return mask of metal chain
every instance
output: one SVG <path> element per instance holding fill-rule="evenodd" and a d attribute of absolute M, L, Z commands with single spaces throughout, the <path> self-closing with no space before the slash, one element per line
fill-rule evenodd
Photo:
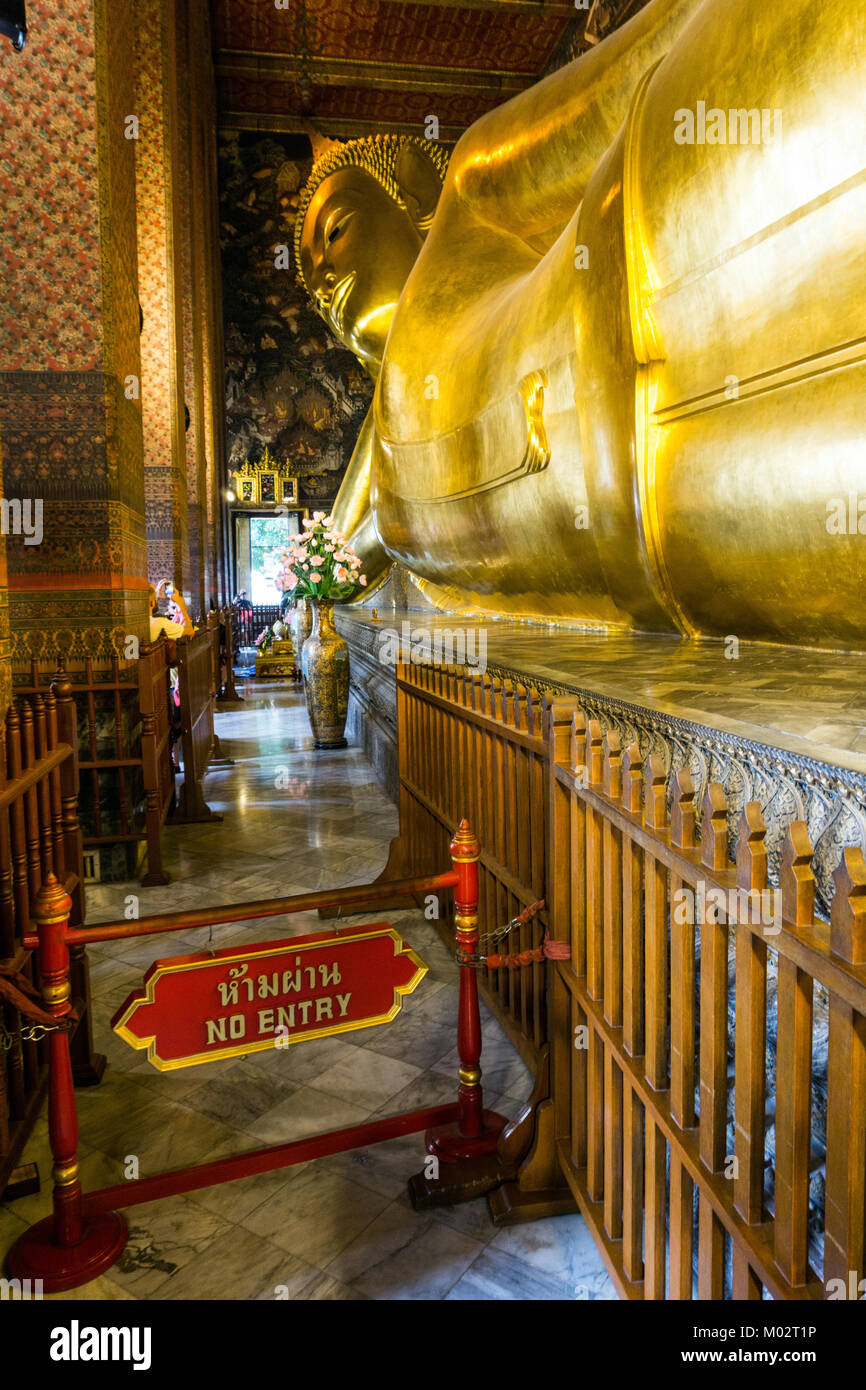
<path fill-rule="evenodd" d="M 479 935 L 476 950 L 471 956 L 458 951 L 458 964 L 479 968 L 484 965 L 487 959 L 487 954 L 481 954 L 479 950 L 483 943 L 495 943 L 500 941 L 510 934 L 512 930 L 519 928 L 525 924 L 518 918 L 512 918 L 509 923 Z"/>
<path fill-rule="evenodd" d="M 508 924 L 479 935 L 478 942 L 479 946 L 483 942 L 501 940 L 509 934 L 513 930 L 521 927 L 524 923 L 518 918 L 512 918 Z"/>
<path fill-rule="evenodd" d="M 52 1026 L 40 1024 L 22 1025 L 17 1035 L 22 1042 L 39 1041 L 50 1032 L 63 1031 L 70 1031 L 75 1025 L 76 1019 L 65 1019 Z M 0 1020 L 0 1052 L 10 1051 L 17 1036 L 9 1032 Z"/>

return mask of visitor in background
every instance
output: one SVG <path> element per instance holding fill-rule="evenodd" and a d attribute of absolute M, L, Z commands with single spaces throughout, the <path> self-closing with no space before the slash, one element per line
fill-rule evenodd
<path fill-rule="evenodd" d="M 163 634 L 169 639 L 170 683 L 169 708 L 170 722 L 170 745 L 172 761 L 175 768 L 179 767 L 179 746 L 182 734 L 182 719 L 180 705 L 179 679 L 176 665 L 177 655 L 172 639 L 193 635 L 195 629 L 189 616 L 182 594 L 172 587 L 170 593 L 166 592 L 168 581 L 162 579 L 155 588 L 151 584 L 149 592 L 150 612 L 150 640 L 155 641 Z M 169 599 L 170 608 L 169 617 L 159 615 L 156 611 L 159 600 L 165 596 Z"/>
<path fill-rule="evenodd" d="M 188 613 L 182 594 L 172 587 L 167 591 L 168 581 L 162 579 L 155 588 L 151 585 L 149 590 L 150 612 L 150 639 L 154 642 L 162 633 L 171 638 L 193 635 L 194 627 Z M 168 597 L 170 605 L 170 615 L 167 617 L 157 614 L 157 604 L 162 597 Z"/>

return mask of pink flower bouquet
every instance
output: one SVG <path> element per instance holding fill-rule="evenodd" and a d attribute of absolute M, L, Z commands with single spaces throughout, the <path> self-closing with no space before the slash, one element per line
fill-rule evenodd
<path fill-rule="evenodd" d="M 305 522 L 305 529 L 281 555 L 275 578 L 276 587 L 284 593 L 291 591 L 292 597 L 342 601 L 352 596 L 359 588 L 367 585 L 366 576 L 360 573 L 361 562 L 340 532 L 333 527 L 333 519 L 322 512 L 315 512 L 312 519 Z"/>

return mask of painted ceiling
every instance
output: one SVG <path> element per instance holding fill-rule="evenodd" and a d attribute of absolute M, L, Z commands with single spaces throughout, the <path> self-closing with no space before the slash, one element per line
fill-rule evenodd
<path fill-rule="evenodd" d="M 544 73 L 575 56 L 640 8 L 644 0 L 428 0 L 418 4 L 397 0 L 249 0 L 212 0 L 220 117 L 223 127 L 276 132 L 294 130 L 308 120 L 329 137 L 347 137 L 378 131 L 416 131 L 432 113 L 439 119 L 439 139 L 454 140 L 479 116 L 532 84 Z"/>

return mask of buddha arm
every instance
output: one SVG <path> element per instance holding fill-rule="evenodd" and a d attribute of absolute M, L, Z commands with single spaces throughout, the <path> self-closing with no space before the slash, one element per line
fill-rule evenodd
<path fill-rule="evenodd" d="M 450 163 L 445 195 L 458 198 L 478 219 L 527 240 L 538 250 L 546 249 L 572 217 L 585 192 L 590 175 L 626 117 L 635 89 L 642 76 L 670 49 L 681 31 L 701 6 L 704 0 L 652 0 L 644 9 L 595 48 L 475 122 L 459 141 Z"/>
<path fill-rule="evenodd" d="M 372 457 L 376 442 L 372 406 L 363 423 L 333 510 L 335 524 L 352 546 L 362 561 L 368 582 L 368 587 L 375 585 L 391 565 L 391 560 L 384 549 L 375 529 L 370 508 L 370 480 Z M 356 597 L 362 599 L 367 591 L 361 590 Z"/>

